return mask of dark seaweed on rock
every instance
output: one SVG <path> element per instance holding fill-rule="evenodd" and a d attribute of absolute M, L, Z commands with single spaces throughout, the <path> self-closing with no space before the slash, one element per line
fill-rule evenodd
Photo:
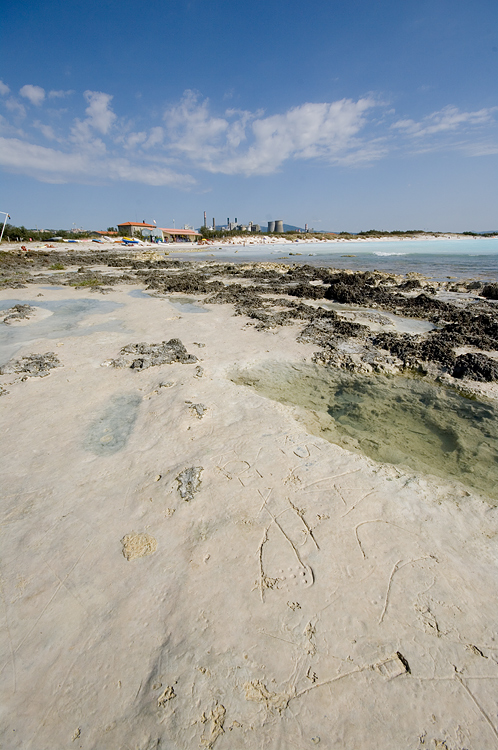
<path fill-rule="evenodd" d="M 323 299 L 326 289 L 325 287 L 309 284 L 304 283 L 300 283 L 295 286 L 288 289 L 287 293 L 291 296 L 310 299 Z"/>
<path fill-rule="evenodd" d="M 444 324 L 441 329 L 440 336 L 445 338 L 452 343 L 453 346 L 460 346 L 464 345 L 473 346 L 486 350 L 493 350 L 497 348 L 498 344 L 498 317 L 494 317 L 490 313 L 471 310 L 466 309 L 460 310 L 453 308 L 451 315 L 452 321 Z"/>
<path fill-rule="evenodd" d="M 369 331 L 368 327 L 360 324 L 342 320 L 336 314 L 335 318 L 322 318 L 312 322 L 304 328 L 297 340 L 306 343 L 312 343 L 321 346 L 334 347 L 336 338 L 341 338 L 358 337 L 364 335 Z"/>
<path fill-rule="evenodd" d="M 447 342 L 439 342 L 437 335 L 431 335 L 424 339 L 418 336 L 412 336 L 408 334 L 382 333 L 372 338 L 373 346 L 386 350 L 401 360 L 406 368 L 417 368 L 420 362 L 436 362 L 446 368 L 450 368 L 454 365 L 455 357 L 452 346 Z"/>
<path fill-rule="evenodd" d="M 149 275 L 144 279 L 148 284 L 148 289 L 155 289 L 164 293 L 168 293 L 179 292 L 189 294 L 209 294 L 223 289 L 224 285 L 219 281 L 211 281 L 202 275 L 189 273 L 185 274 L 159 277 L 155 275 Z"/>
<path fill-rule="evenodd" d="M 485 355 L 477 353 L 467 353 L 457 357 L 453 371 L 453 377 L 461 379 L 466 378 L 472 380 L 484 382 L 489 382 L 498 380 L 498 363 Z"/>
<path fill-rule="evenodd" d="M 330 285 L 326 290 L 324 295 L 326 299 L 333 300 L 343 304 L 371 305 L 372 303 L 379 304 L 392 304 L 393 295 L 382 286 L 377 285 L 377 276 L 367 272 L 349 274 L 344 272 L 338 274 L 330 279 Z"/>
<path fill-rule="evenodd" d="M 409 279 L 405 281 L 398 285 L 398 288 L 404 291 L 410 291 L 416 289 L 421 289 L 422 285 L 419 279 Z"/>
<path fill-rule="evenodd" d="M 494 300 L 498 300 L 498 283 L 491 283 L 493 284 L 488 284 L 483 287 L 481 294 L 485 298 Z"/>

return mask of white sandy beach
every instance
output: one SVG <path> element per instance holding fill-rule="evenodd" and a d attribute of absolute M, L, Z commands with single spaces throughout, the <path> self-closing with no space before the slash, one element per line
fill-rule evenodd
<path fill-rule="evenodd" d="M 207 306 L 208 313 L 185 312 L 164 298 L 129 295 L 136 287 L 122 285 L 94 298 L 117 306 L 98 313 L 88 312 L 75 329 L 61 330 L 59 336 L 27 339 L 14 357 L 54 352 L 62 363 L 46 377 L 0 376 L 3 388 L 1 555 L 2 608 L 0 745 L 8 750 L 115 750 L 267 749 L 387 750 L 481 750 L 498 747 L 497 509 L 459 485 L 374 462 L 307 433 L 299 409 L 270 401 L 229 379 L 241 368 L 267 361 L 308 362 L 316 346 L 296 342 L 295 324 L 272 332 L 255 330 L 244 316 L 234 317 L 232 305 Z M 199 362 L 164 364 L 141 371 L 106 366 L 127 343 L 167 341 L 178 337 Z M 37 286 L 1 290 L 0 299 L 59 301 L 92 298 L 88 290 Z M 182 497 L 179 475 L 192 468 L 191 499 Z"/>
<path fill-rule="evenodd" d="M 155 244 L 146 240 L 141 241 L 143 248 L 150 251 L 154 248 L 158 253 L 171 252 L 176 253 L 180 252 L 187 253 L 203 251 L 210 247 L 223 247 L 240 246 L 245 247 L 265 245 L 271 246 L 276 245 L 289 246 L 322 244 L 349 244 L 354 243 L 367 244 L 383 242 L 427 242 L 466 241 L 473 240 L 477 242 L 488 238 L 484 236 L 477 236 L 471 237 L 456 233 L 422 234 L 373 237 L 345 237 L 328 235 L 322 239 L 312 236 L 305 238 L 291 239 L 287 236 L 277 235 L 254 234 L 248 233 L 247 235 L 228 237 L 200 242 L 171 242 Z M 24 246 L 31 250 L 40 250 L 55 249 L 59 251 L 84 250 L 110 250 L 122 245 L 120 238 L 111 241 L 103 240 L 96 242 L 89 240 L 78 240 L 71 243 L 63 242 L 25 242 Z M 24 243 L 10 243 L 4 249 L 17 250 Z"/>

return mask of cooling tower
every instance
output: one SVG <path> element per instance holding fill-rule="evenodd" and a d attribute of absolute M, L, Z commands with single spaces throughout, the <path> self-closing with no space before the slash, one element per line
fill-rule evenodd
<path fill-rule="evenodd" d="M 277 233 L 282 233 L 284 232 L 283 225 L 283 220 L 276 220 L 274 223 L 274 232 Z"/>
<path fill-rule="evenodd" d="M 275 230 L 275 221 L 269 221 L 268 224 L 268 233 L 273 233 Z"/>

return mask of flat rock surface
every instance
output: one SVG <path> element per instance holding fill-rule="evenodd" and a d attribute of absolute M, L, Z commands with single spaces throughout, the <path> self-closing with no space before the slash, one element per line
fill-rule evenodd
<path fill-rule="evenodd" d="M 315 748 L 362 750 L 477 750 L 498 747 L 497 510 L 462 486 L 370 460 L 308 433 L 292 407 L 272 401 L 229 379 L 234 372 L 269 360 L 294 363 L 310 362 L 317 345 L 296 340 L 299 324 L 258 331 L 228 305 L 207 305 L 208 314 L 180 313 L 166 299 L 130 296 L 131 287 L 121 283 L 105 299 L 119 305 L 82 317 L 74 334 L 37 338 L 35 322 L 15 359 L 55 352 L 60 364 L 41 379 L 9 371 L 0 378 L 2 413 L 1 539 L 0 746 L 11 749 L 186 750 L 199 747 L 220 750 Z M 101 366 L 132 342 L 178 341 L 197 357 L 202 371 L 179 360 L 141 368 Z M 87 299 L 88 289 L 43 289 L 44 300 Z M 15 295 L 31 305 L 42 287 L 32 284 Z"/>

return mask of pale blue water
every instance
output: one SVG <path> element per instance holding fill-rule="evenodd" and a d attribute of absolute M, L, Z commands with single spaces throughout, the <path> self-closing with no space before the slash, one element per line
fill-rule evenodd
<path fill-rule="evenodd" d="M 23 300 L 16 298 L 0 300 L 0 310 L 6 310 L 17 304 L 25 304 L 50 310 L 54 314 L 41 320 L 22 326 L 0 324 L 0 365 L 5 364 L 20 348 L 40 339 L 58 339 L 70 336 L 82 336 L 104 331 L 114 332 L 124 330 L 123 323 L 117 319 L 106 320 L 101 323 L 85 326 L 84 322 L 87 316 L 95 314 L 107 314 L 113 312 L 122 307 L 123 304 L 97 298 L 68 299 L 47 301 L 36 299 Z"/>
<path fill-rule="evenodd" d="M 195 300 L 189 297 L 170 297 L 166 296 L 165 299 L 176 309 L 184 313 L 204 314 L 210 311 L 202 307 L 196 303 Z M 129 296 L 137 298 L 149 298 L 156 295 L 148 293 L 138 289 L 128 292 Z"/>
<path fill-rule="evenodd" d="M 220 248 L 215 245 L 211 246 L 208 251 L 191 255 L 171 253 L 169 257 L 177 257 L 186 260 L 207 259 L 234 262 L 269 261 L 331 267 L 358 271 L 375 270 L 400 274 L 416 272 L 437 280 L 446 280 L 450 277 L 457 279 L 476 279 L 484 281 L 498 281 L 498 238 L 466 238 L 455 240 L 412 240 L 367 242 L 359 241 L 309 244 L 297 243 L 282 245 L 226 246 Z"/>

